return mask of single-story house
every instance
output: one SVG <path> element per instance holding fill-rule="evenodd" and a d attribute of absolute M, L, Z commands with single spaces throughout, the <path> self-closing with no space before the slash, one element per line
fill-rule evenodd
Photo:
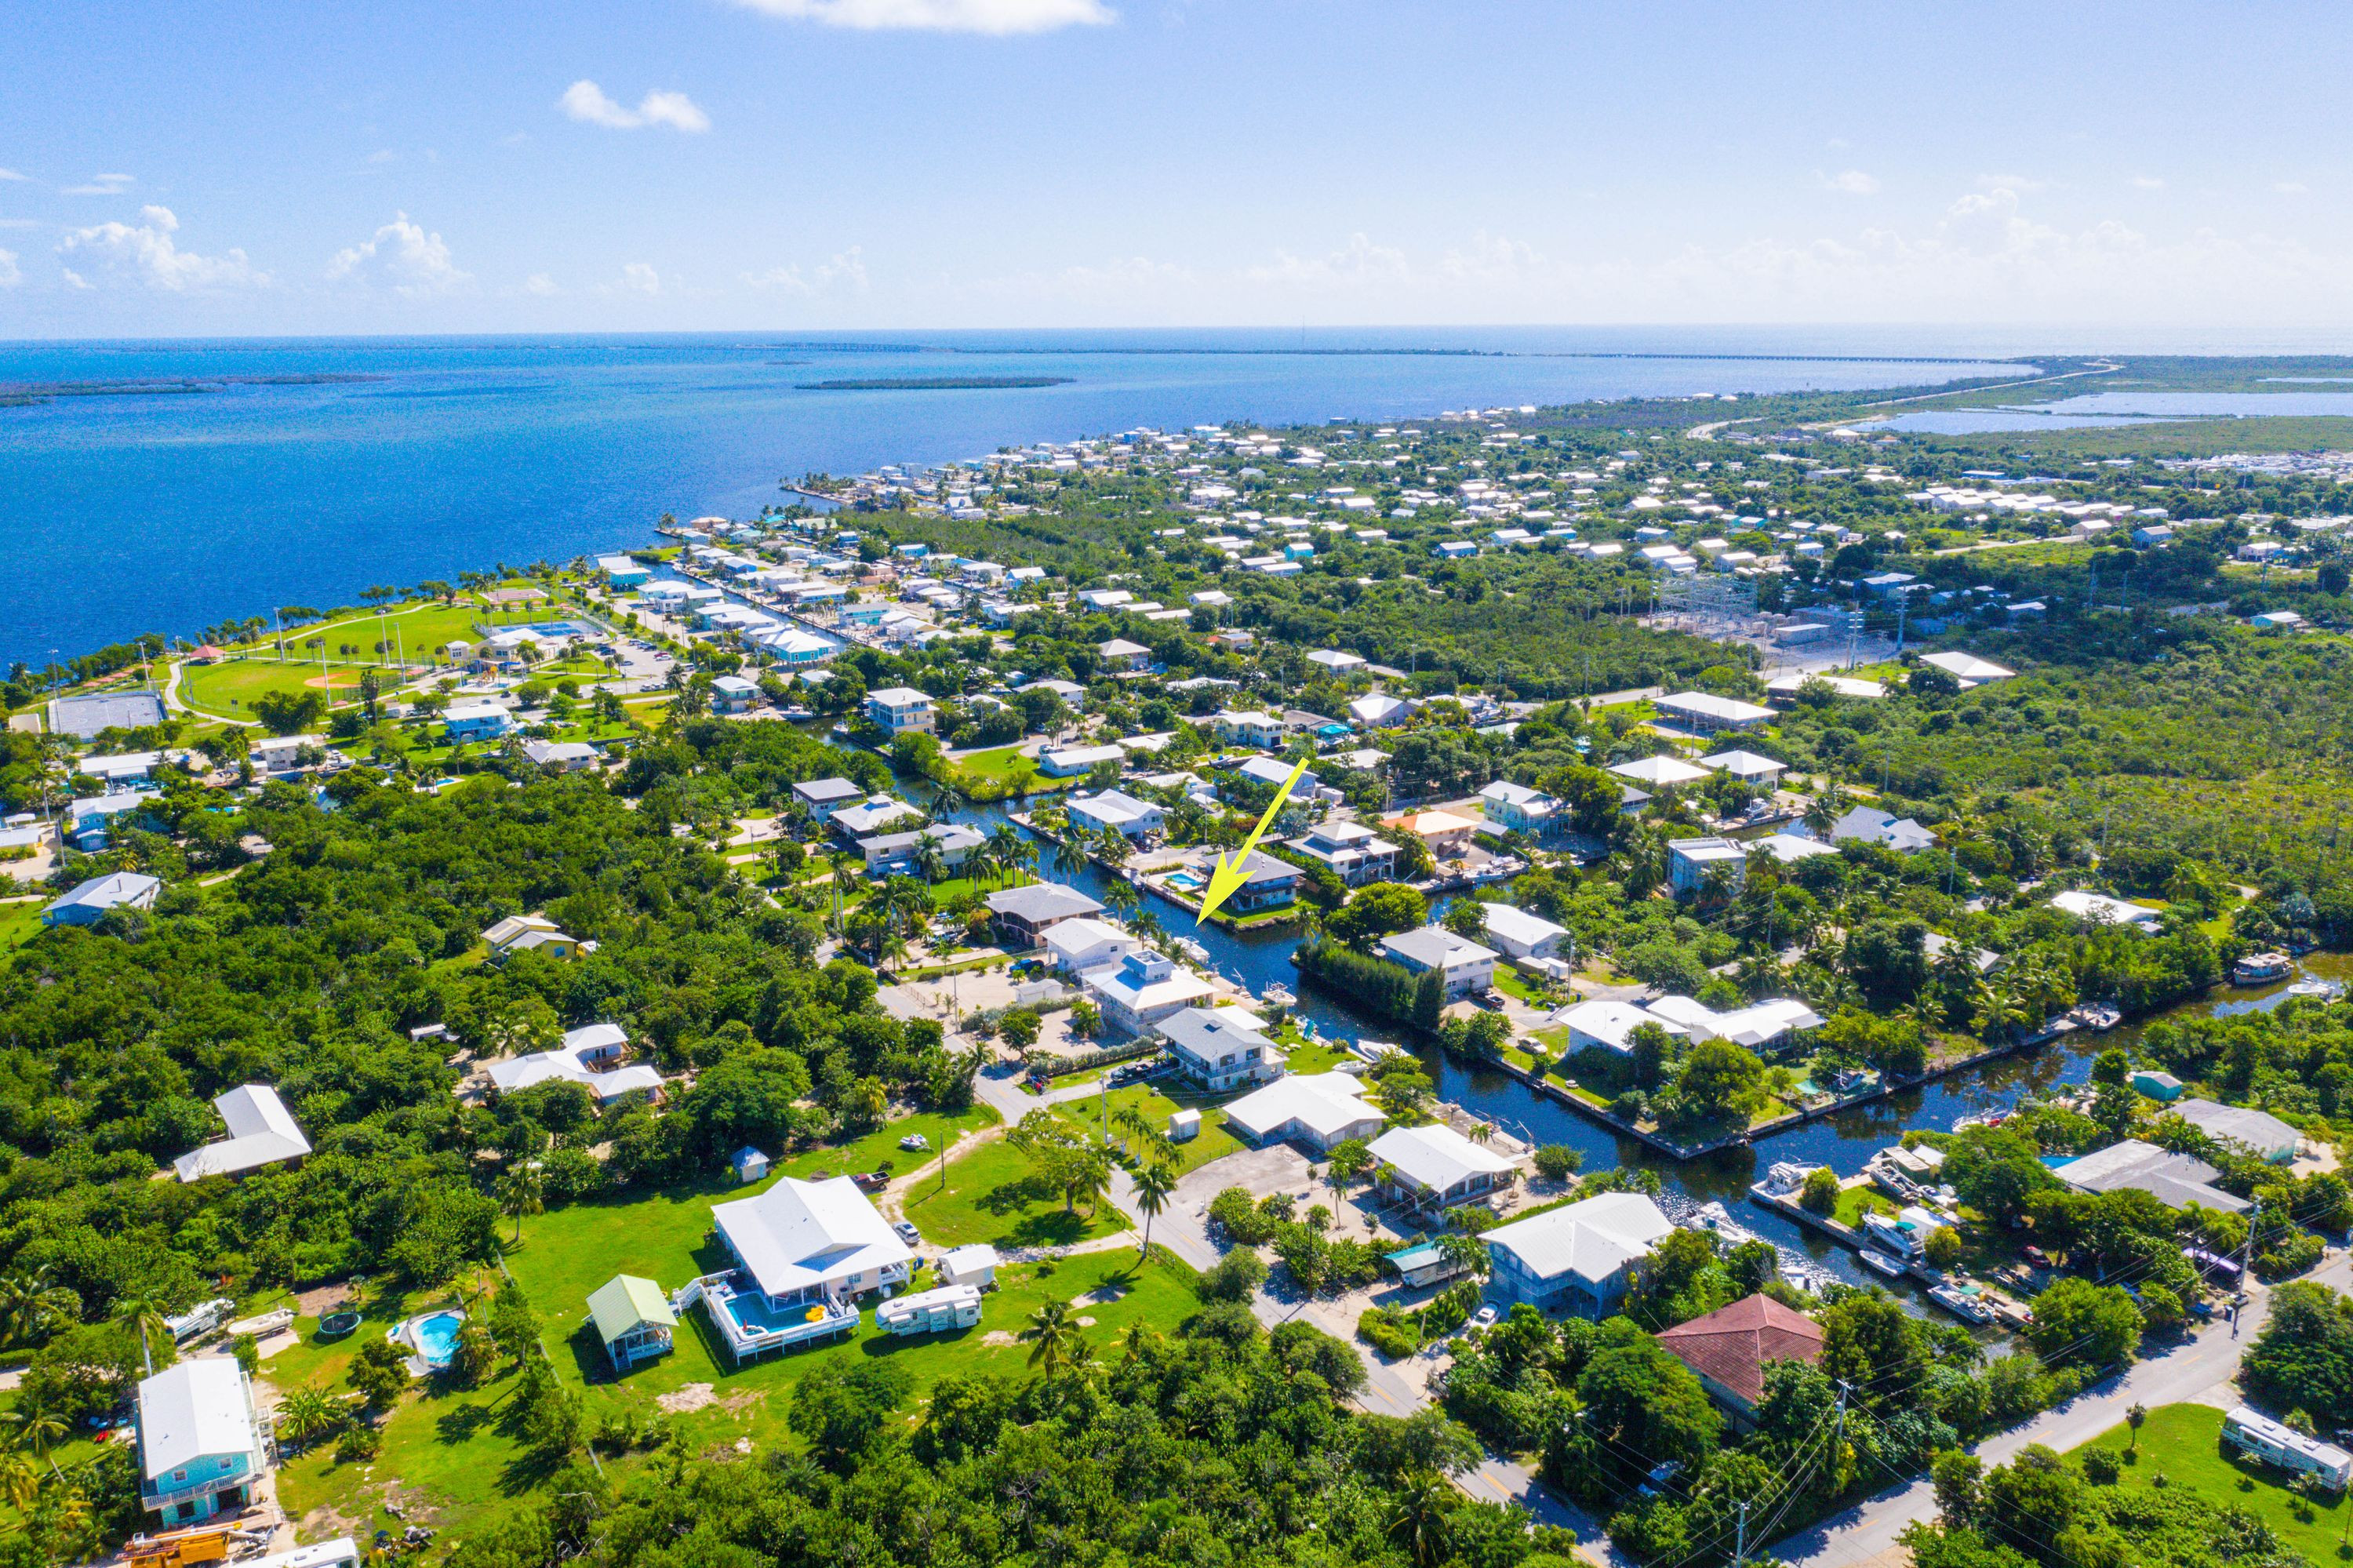
<path fill-rule="evenodd" d="M 42 909 L 40 919 L 45 926 L 95 926 L 109 910 L 120 907 L 143 910 L 152 908 L 163 885 L 160 879 L 136 873 L 122 872 L 86 880 Z"/>
<path fill-rule="evenodd" d="M 1513 1162 L 1444 1124 L 1435 1123 L 1423 1126 L 1392 1128 L 1369 1143 L 1368 1151 L 1378 1164 L 1394 1173 L 1385 1185 L 1397 1194 L 1426 1205 L 1451 1206 L 1466 1199 L 1511 1183 L 1515 1169 Z"/>
<path fill-rule="evenodd" d="M 1748 847 L 1755 852 L 1762 852 L 1782 864 L 1793 864 L 1808 858 L 1838 853 L 1835 846 L 1819 840 L 1790 832 L 1776 832 L 1749 842 Z"/>
<path fill-rule="evenodd" d="M 1262 1031 L 1258 1017 L 1239 1005 L 1214 1009 L 1187 1004 L 1156 1022 L 1156 1033 L 1166 1044 L 1179 1072 L 1206 1089 L 1216 1092 L 1276 1079 L 1286 1071 L 1282 1052 Z"/>
<path fill-rule="evenodd" d="M 1780 999 L 1764 1001 L 1720 1013 L 1688 997 L 1669 994 L 1645 1005 L 1650 1018 L 1673 1026 L 1694 1042 L 1713 1038 L 1725 1039 L 1757 1052 L 1768 1050 L 1792 1035 L 1821 1027 L 1826 1020 L 1800 1000 Z"/>
<path fill-rule="evenodd" d="M 1492 1269 L 1488 1290 L 1506 1301 L 1589 1318 L 1602 1317 L 1623 1302 L 1634 1271 L 1674 1226 L 1654 1202 L 1642 1194 L 1620 1192 L 1603 1194 L 1486 1231 L 1481 1238 L 1488 1247 Z"/>
<path fill-rule="evenodd" d="M 1770 1361 L 1798 1361 L 1818 1365 L 1823 1351 L 1823 1330 L 1806 1315 L 1760 1293 L 1660 1332 L 1658 1343 L 1691 1368 L 1711 1397 L 1742 1427 L 1753 1425 L 1757 1404 L 1763 1396 L 1765 1366 Z"/>
<path fill-rule="evenodd" d="M 527 760 L 541 768 L 552 768 L 566 774 L 594 768 L 598 761 L 598 754 L 595 747 L 584 742 L 527 739 L 521 744 L 521 750 Z"/>
<path fill-rule="evenodd" d="M 1018 887 L 1001 889 L 987 895 L 986 901 L 1001 940 L 1013 947 L 1025 948 L 1038 946 L 1047 931 L 1061 921 L 1101 914 L 1103 905 L 1074 888 L 1053 883 L 1039 883 Z"/>
<path fill-rule="evenodd" d="M 1753 729 L 1772 720 L 1774 710 L 1758 705 L 1697 692 L 1687 692 L 1653 698 L 1653 705 L 1663 715 L 1681 726 L 1701 734 Z"/>
<path fill-rule="evenodd" d="M 1092 746 L 1057 748 L 1042 751 L 1038 758 L 1039 770 L 1050 777 L 1063 778 L 1086 774 L 1101 764 L 1124 765 L 1126 755 L 1124 749 L 1117 745 L 1104 744 Z"/>
<path fill-rule="evenodd" d="M 2176 1154 L 2138 1139 L 2126 1139 L 2052 1168 L 2060 1181 L 2086 1192 L 2101 1192 L 2130 1188 L 2149 1192 L 2171 1209 L 2179 1210 L 2192 1203 L 2233 1213 L 2247 1212 L 2251 1202 L 2211 1185 L 2220 1173 L 2216 1168 L 2188 1154 Z"/>
<path fill-rule="evenodd" d="M 591 1321 L 616 1371 L 625 1373 L 640 1363 L 670 1352 L 677 1319 L 671 1304 L 653 1280 L 621 1273 L 589 1295 L 587 1301 Z"/>
<path fill-rule="evenodd" d="M 972 853 L 987 841 L 975 828 L 960 823 L 934 824 L 912 832 L 872 836 L 857 841 L 869 872 L 912 872 L 917 864 L 921 845 L 928 842 L 937 846 L 943 865 L 951 870 L 962 866 Z"/>
<path fill-rule="evenodd" d="M 273 1087 L 260 1085 L 247 1085 L 222 1094 L 212 1102 L 230 1132 L 228 1139 L 206 1145 L 175 1160 L 174 1168 L 180 1182 L 192 1182 L 212 1175 L 232 1175 L 278 1162 L 301 1160 L 311 1151 L 311 1146 Z"/>
<path fill-rule="evenodd" d="M 1338 650 L 1320 649 L 1309 652 L 1305 656 L 1307 661 L 1336 673 L 1361 668 L 1367 661 L 1356 654 Z"/>
<path fill-rule="evenodd" d="M 1334 1072 L 1285 1075 L 1224 1107 L 1229 1127 L 1261 1145 L 1282 1140 L 1293 1141 L 1318 1154 L 1328 1153 L 1336 1144 L 1350 1139 L 1374 1139 L 1387 1123 L 1386 1115 L 1364 1097 L 1364 1083 L 1349 1074 Z"/>
<path fill-rule="evenodd" d="M 1272 758 L 1253 757 L 1244 760 L 1235 770 L 1242 776 L 1279 789 L 1290 780 L 1294 765 Z M 1295 789 L 1299 792 L 1312 792 L 1319 787 L 1320 780 L 1313 769 L 1302 771 Z"/>
<path fill-rule="evenodd" d="M 1492 989 L 1497 953 L 1436 925 L 1383 937 L 1377 945 L 1378 955 L 1417 973 L 1437 971 L 1442 975 L 1444 993 L 1450 1001 Z"/>
<path fill-rule="evenodd" d="M 1349 720 L 1357 729 L 1371 730 L 1401 723 L 1413 713 L 1414 703 L 1380 693 L 1354 699 L 1347 705 Z"/>
<path fill-rule="evenodd" d="M 1684 785 L 1706 779 L 1709 770 L 1672 756 L 1660 755 L 1616 765 L 1606 770 L 1612 774 L 1653 790 Z"/>
<path fill-rule="evenodd" d="M 1699 767 L 1726 774 L 1750 786 L 1769 789 L 1776 786 L 1786 769 L 1786 764 L 1754 752 L 1736 748 L 1699 758 Z"/>
<path fill-rule="evenodd" d="M 1658 1017 L 1634 1004 L 1618 1001 L 1592 1000 L 1577 1004 L 1560 1016 L 1567 1033 L 1567 1054 L 1597 1046 L 1623 1054 L 1630 1053 L 1630 1037 L 1636 1029 L 1646 1023 L 1656 1023 L 1673 1039 L 1686 1039 L 1688 1031 L 1670 1019 Z"/>
<path fill-rule="evenodd" d="M 504 1095 L 546 1082 L 571 1082 L 586 1087 L 601 1107 L 632 1092 L 659 1096 L 662 1084 L 658 1069 L 647 1065 L 616 1066 L 626 1055 L 629 1037 L 618 1025 L 604 1022 L 567 1031 L 556 1048 L 487 1063 L 486 1069 L 495 1091 Z"/>
<path fill-rule="evenodd" d="M 876 835 L 909 821 L 922 821 L 925 814 L 914 805 L 885 794 L 868 796 L 860 804 L 836 808 L 828 820 L 833 833 L 851 842 Z"/>
<path fill-rule="evenodd" d="M 2129 925 L 2154 931 L 2160 921 L 2160 911 L 2105 895 L 2087 890 L 2067 890 L 2053 895 L 2050 902 L 2052 906 L 2075 917 L 2095 924 L 2116 924 Z"/>
<path fill-rule="evenodd" d="M 2016 672 L 1961 652 L 1944 652 L 1922 655 L 1920 662 L 1953 675 L 1967 688 L 1979 684 L 2014 677 Z"/>
<path fill-rule="evenodd" d="M 1565 927 L 1509 905 L 1486 903 L 1482 904 L 1487 939 L 1504 955 L 1516 959 L 1544 959 L 1556 957 L 1563 940 L 1570 935 Z"/>
<path fill-rule="evenodd" d="M 1855 839 L 1882 844 L 1901 853 L 1915 853 L 1934 848 L 1937 842 L 1933 832 L 1911 818 L 1896 819 L 1893 814 L 1877 808 L 1859 805 L 1852 809 L 1831 828 L 1831 839 L 1835 843 Z"/>
<path fill-rule="evenodd" d="M 236 1359 L 227 1355 L 185 1360 L 138 1383 L 135 1406 L 142 1506 L 169 1527 L 244 1510 L 269 1469 L 269 1447 L 253 1404 L 249 1383 Z"/>
<path fill-rule="evenodd" d="M 2302 1146 L 2300 1130 L 2276 1117 L 2254 1108 L 2227 1106 L 2201 1098 L 2189 1098 L 2173 1105 L 2169 1110 L 2218 1141 L 2238 1145 L 2259 1159 L 2274 1163 L 2285 1163 L 2295 1160 Z"/>

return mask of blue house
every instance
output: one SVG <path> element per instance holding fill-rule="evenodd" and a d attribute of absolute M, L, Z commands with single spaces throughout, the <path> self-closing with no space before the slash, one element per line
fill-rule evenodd
<path fill-rule="evenodd" d="M 510 711 L 494 704 L 481 703 L 450 708 L 444 715 L 445 734 L 451 742 L 460 744 L 479 740 L 501 738 L 512 729 L 512 719 Z"/>

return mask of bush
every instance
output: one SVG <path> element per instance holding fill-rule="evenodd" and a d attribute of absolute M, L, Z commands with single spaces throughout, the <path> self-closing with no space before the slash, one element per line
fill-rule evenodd
<path fill-rule="evenodd" d="M 1037 1044 L 1042 1026 L 1042 1021 L 1039 1013 L 1022 1009 L 1015 1009 L 1005 1013 L 997 1022 L 997 1032 L 1007 1044 L 1018 1051 L 1025 1052 Z"/>
<path fill-rule="evenodd" d="M 1359 1315 L 1356 1335 L 1378 1352 L 1393 1361 L 1411 1357 L 1419 1348 L 1418 1338 L 1397 1315 L 1385 1308 L 1373 1306 Z"/>
<path fill-rule="evenodd" d="M 1565 1181 L 1581 1169 L 1583 1156 L 1582 1151 L 1567 1146 L 1556 1145 L 1543 1145 L 1534 1152 L 1534 1164 L 1538 1173 L 1549 1180 Z"/>
<path fill-rule="evenodd" d="M 1230 1186 L 1219 1192 L 1212 1201 L 1208 1210 L 1209 1220 L 1222 1227 L 1229 1238 L 1239 1245 L 1246 1247 L 1261 1245 L 1271 1239 L 1274 1226 L 1271 1217 L 1263 1214 L 1246 1189 Z"/>
<path fill-rule="evenodd" d="M 1810 1213 L 1828 1216 L 1836 1209 L 1841 1189 L 1838 1178 L 1828 1167 L 1819 1167 L 1809 1175 L 1799 1195 L 1799 1204 Z"/>
<path fill-rule="evenodd" d="M 1266 1277 L 1267 1267 L 1256 1252 L 1245 1246 L 1230 1250 L 1196 1282 L 1196 1292 L 1206 1303 L 1247 1303 Z"/>
<path fill-rule="evenodd" d="M 2115 1484 L 2120 1477 L 2122 1467 L 2120 1456 L 2113 1449 L 2094 1447 L 2084 1452 L 2082 1462 L 2085 1478 L 2095 1485 L 2107 1486 Z"/>
<path fill-rule="evenodd" d="M 1924 1244 L 1926 1261 L 1938 1269 L 1948 1270 L 1960 1263 L 1964 1254 L 1963 1244 L 1957 1231 L 1951 1226 L 1937 1226 L 1931 1230 Z"/>
<path fill-rule="evenodd" d="M 382 1430 L 373 1425 L 363 1423 L 347 1427 L 340 1436 L 333 1456 L 338 1463 L 372 1462 L 380 1456 L 383 1441 Z"/>

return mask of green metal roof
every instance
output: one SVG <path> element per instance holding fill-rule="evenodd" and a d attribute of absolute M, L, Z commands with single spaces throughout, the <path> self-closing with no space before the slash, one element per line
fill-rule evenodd
<path fill-rule="evenodd" d="M 677 1319 L 667 1298 L 654 1281 L 638 1277 L 618 1275 L 588 1297 L 588 1307 L 602 1340 L 608 1344 L 645 1326 L 674 1327 Z"/>

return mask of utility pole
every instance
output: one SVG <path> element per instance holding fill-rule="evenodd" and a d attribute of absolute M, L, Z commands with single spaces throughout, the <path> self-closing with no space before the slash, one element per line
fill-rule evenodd
<path fill-rule="evenodd" d="M 1733 1562 L 1733 1568 L 1743 1568 L 1746 1562 L 1746 1527 L 1748 1507 L 1747 1500 L 1741 1499 L 1738 1504 L 1736 1552 Z"/>

